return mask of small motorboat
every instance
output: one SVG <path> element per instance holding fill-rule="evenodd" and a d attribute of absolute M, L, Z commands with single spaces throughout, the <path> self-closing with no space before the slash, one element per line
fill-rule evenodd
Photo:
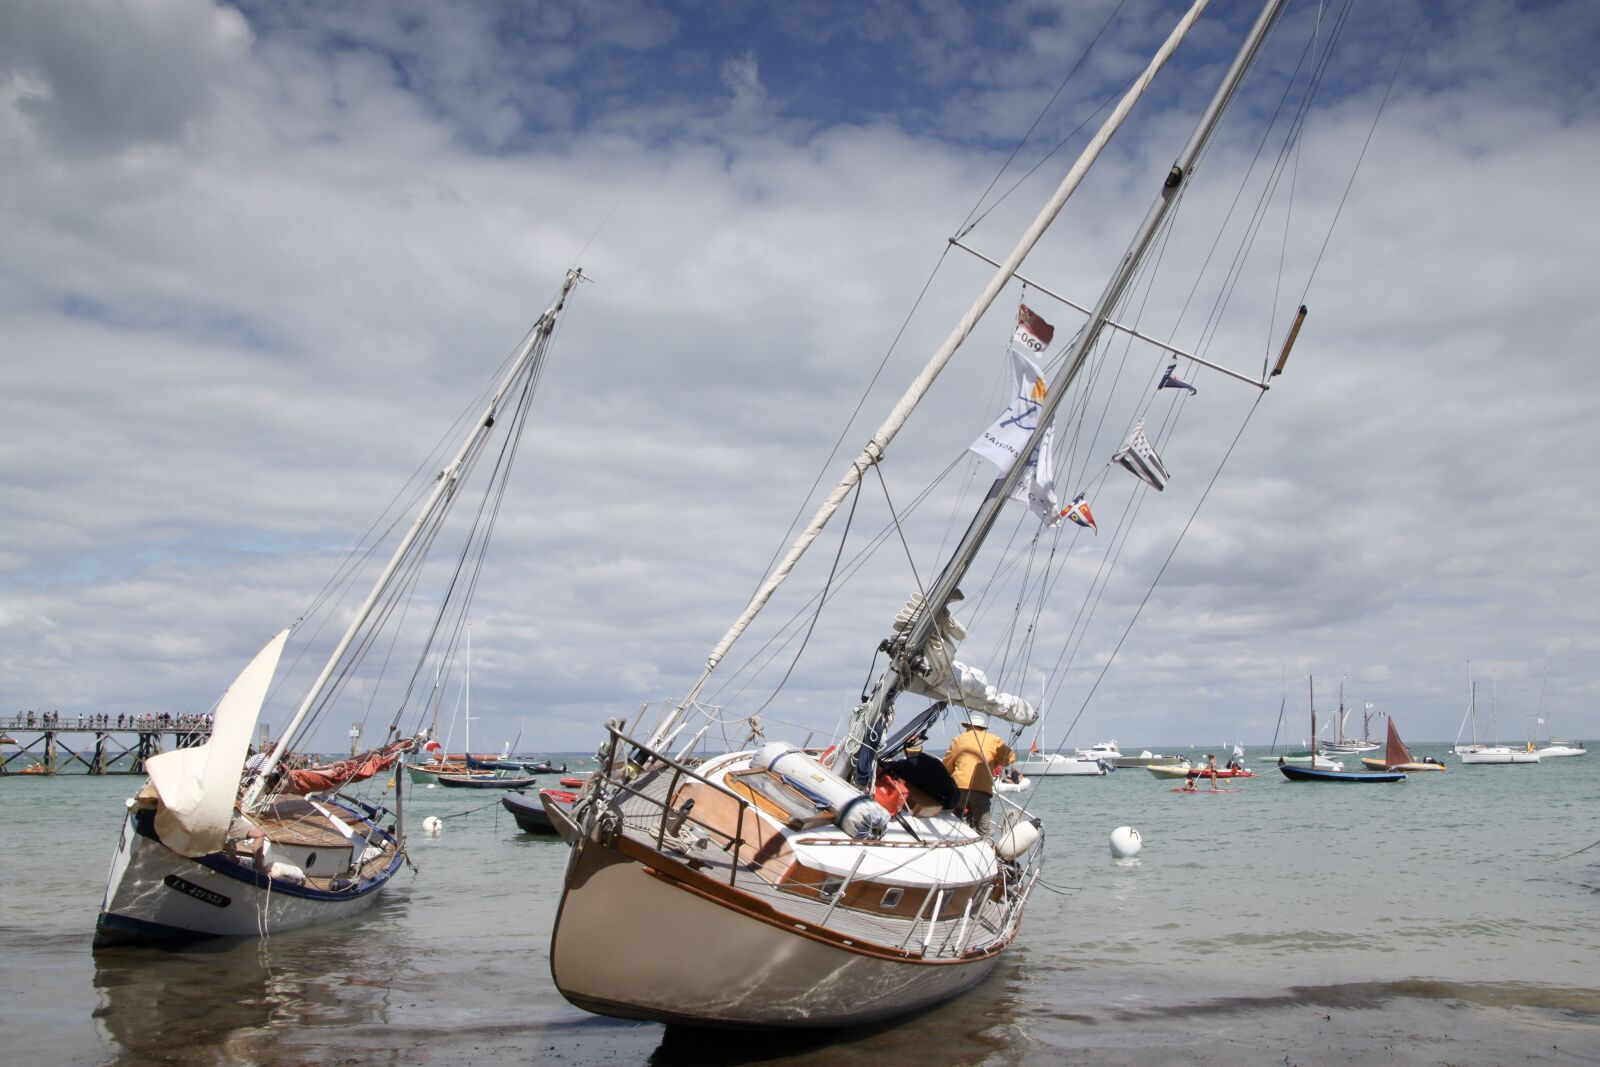
<path fill-rule="evenodd" d="M 468 772 L 456 774 L 441 773 L 437 775 L 437 783 L 442 786 L 452 788 L 497 789 L 511 789 L 524 788 L 535 783 L 534 776 L 518 776 L 498 772 L 480 773 Z"/>
<path fill-rule="evenodd" d="M 512 815 L 521 831 L 532 834 L 555 835 L 559 832 L 547 809 L 551 804 L 569 807 L 578 800 L 577 794 L 566 790 L 544 789 L 532 795 L 523 790 L 510 791 L 502 799 L 502 805 Z"/>
<path fill-rule="evenodd" d="M 1110 761 L 1080 756 L 1066 756 L 1059 753 L 1031 754 L 1029 759 L 1019 761 L 1015 766 L 1024 776 L 1103 776 L 1116 765 Z"/>

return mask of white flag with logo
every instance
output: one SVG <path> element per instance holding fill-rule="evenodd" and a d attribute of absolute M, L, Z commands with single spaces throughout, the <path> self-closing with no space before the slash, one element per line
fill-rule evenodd
<path fill-rule="evenodd" d="M 1032 356 L 1043 352 L 1053 337 L 1054 328 L 1024 305 L 1019 305 L 1018 324 L 1008 349 L 1012 383 L 1010 399 L 1004 412 L 968 449 L 994 463 L 1003 472 L 1009 472 L 1022 455 L 1036 427 L 1048 386 Z M 1045 433 L 1035 454 L 1027 458 L 1029 472 L 1016 486 L 1010 497 L 1026 504 L 1046 521 L 1053 523 L 1059 519 L 1059 503 L 1053 487 L 1052 427 Z"/>

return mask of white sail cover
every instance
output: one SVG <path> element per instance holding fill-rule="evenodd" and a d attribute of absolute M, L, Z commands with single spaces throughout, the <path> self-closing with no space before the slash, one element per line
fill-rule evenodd
<path fill-rule="evenodd" d="M 911 693 L 945 701 L 1023 726 L 1031 725 L 1037 718 L 1037 710 L 1021 697 L 999 691 L 989 683 L 983 671 L 955 661 L 953 655 L 957 642 L 966 636 L 965 630 L 947 609 L 942 609 L 935 630 L 921 651 L 929 666 L 925 672 L 907 681 L 905 689 Z M 907 630 L 922 609 L 923 596 L 915 592 L 897 617 L 893 627 L 898 631 Z"/>
<path fill-rule="evenodd" d="M 211 737 L 205 744 L 156 754 L 145 763 L 150 779 L 160 798 L 156 816 L 156 831 L 163 844 L 182 855 L 196 857 L 221 849 L 232 819 L 246 755 L 265 696 L 290 630 L 286 628 L 275 636 L 232 683 L 219 702 L 214 715 Z"/>

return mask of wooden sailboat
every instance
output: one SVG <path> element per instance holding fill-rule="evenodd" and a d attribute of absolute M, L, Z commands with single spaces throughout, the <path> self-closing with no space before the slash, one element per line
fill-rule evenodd
<path fill-rule="evenodd" d="M 1323 759 L 1319 754 L 1310 765 L 1292 764 L 1280 758 L 1279 769 L 1288 780 L 1296 782 L 1328 782 L 1377 783 L 1405 781 L 1405 773 L 1397 771 L 1363 771 L 1345 770 L 1341 763 Z M 1316 716 L 1313 695 L 1310 718 L 1312 736 L 1316 737 Z M 1312 683 L 1308 678 L 1308 691 L 1312 690 Z"/>
<path fill-rule="evenodd" d="M 1030 465 L 1015 461 L 993 485 L 937 578 L 905 604 L 881 648 L 890 661 L 852 713 L 845 733 L 824 749 L 768 740 L 755 717 L 748 717 L 750 748 L 700 755 L 709 728 L 727 729 L 728 710 L 697 703 L 706 679 L 864 475 L 878 462 L 922 395 L 1018 269 L 1096 153 L 1203 7 L 1189 12 L 977 300 L 708 658 L 700 680 L 650 728 L 609 721 L 597 771 L 575 807 L 550 811 L 559 833 L 573 841 L 550 948 L 551 974 L 559 991 L 575 1005 L 601 1014 L 690 1025 L 764 1028 L 849 1026 L 893 1018 L 958 995 L 989 975 L 1021 929 L 1026 902 L 1042 871 L 1044 825 L 996 796 L 999 825 L 988 832 L 910 790 L 898 793 L 880 770 L 956 706 L 1025 726 L 1037 720 L 1033 707 L 952 658 L 965 632 L 949 612 L 959 584 Z M 1054 385 L 1037 378 L 1036 407 L 1018 460 L 1036 454 L 1073 382 L 1283 4 L 1268 2 L 1082 330 L 1072 341 Z M 897 699 L 932 699 L 898 730 L 892 729 Z"/>
<path fill-rule="evenodd" d="M 1372 757 L 1362 757 L 1362 763 L 1371 768 L 1382 770 L 1397 770 L 1409 772 L 1424 771 L 1442 771 L 1446 769 L 1446 765 L 1430 757 L 1420 761 L 1416 760 L 1402 741 L 1392 716 L 1388 722 L 1388 730 L 1384 755 L 1381 759 Z"/>
<path fill-rule="evenodd" d="M 419 566 L 498 420 L 507 429 L 522 425 L 560 309 L 581 275 L 571 272 L 558 297 L 521 344 L 482 415 L 471 425 L 455 455 L 438 474 L 415 519 L 276 742 L 247 760 L 250 741 L 290 630 L 279 632 L 235 680 L 218 703 L 208 743 L 156 755 L 148 760 L 149 780 L 128 803 L 96 929 L 95 946 L 132 942 L 167 943 L 222 936 L 250 937 L 342 919 L 369 907 L 403 863 L 404 826 L 399 762 L 425 735 L 403 736 L 397 711 L 386 746 L 324 767 L 299 766 L 290 751 L 308 738 L 400 597 L 407 594 Z M 392 808 L 353 796 L 356 785 L 395 769 Z M 417 663 L 420 671 L 446 609 L 463 603 L 461 596 L 446 596 Z M 507 465 L 500 464 L 487 491 L 501 489 Z M 490 533 L 485 525 L 472 530 L 481 547 Z M 458 568 L 472 559 L 463 552 Z"/>
<path fill-rule="evenodd" d="M 1344 690 L 1342 682 L 1340 688 L 1339 710 L 1336 718 L 1337 730 L 1337 738 L 1321 743 L 1320 750 L 1325 755 L 1343 755 L 1374 751 L 1380 747 L 1379 743 L 1370 737 L 1370 722 L 1373 715 L 1373 705 L 1369 702 L 1364 705 L 1362 737 L 1358 738 L 1347 736 L 1346 727 L 1349 714 L 1344 701 Z"/>

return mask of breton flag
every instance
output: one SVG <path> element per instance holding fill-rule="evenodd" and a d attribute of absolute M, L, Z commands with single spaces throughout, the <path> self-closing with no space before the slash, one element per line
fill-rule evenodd
<path fill-rule="evenodd" d="M 1165 388 L 1186 389 L 1192 394 L 1197 394 L 1197 388 L 1191 384 L 1181 380 L 1174 375 L 1177 364 L 1175 359 L 1169 366 L 1158 385 L 1158 389 Z"/>
<path fill-rule="evenodd" d="M 1012 381 L 1011 398 L 1004 412 L 968 449 L 993 463 L 1006 473 L 1021 459 L 1029 466 L 1028 475 L 1017 483 L 1010 497 L 1027 505 L 1044 520 L 1052 523 L 1058 520 L 1059 502 L 1053 486 L 1054 463 L 1052 450 L 1053 426 L 1046 430 L 1036 451 L 1024 460 L 1023 452 L 1038 423 L 1038 416 L 1047 395 L 1048 386 L 1034 358 L 1048 347 L 1054 332 L 1053 327 L 1024 305 L 1019 305 L 1018 324 L 1008 349 Z"/>
<path fill-rule="evenodd" d="M 1159 491 L 1163 490 L 1170 476 L 1159 457 L 1143 432 L 1144 421 L 1141 420 L 1120 450 L 1112 457 L 1112 461 L 1119 464 L 1139 478 Z"/>
<path fill-rule="evenodd" d="M 1080 493 L 1074 499 L 1069 506 L 1060 513 L 1075 523 L 1083 527 L 1092 529 L 1097 536 L 1098 530 L 1085 495 Z"/>

